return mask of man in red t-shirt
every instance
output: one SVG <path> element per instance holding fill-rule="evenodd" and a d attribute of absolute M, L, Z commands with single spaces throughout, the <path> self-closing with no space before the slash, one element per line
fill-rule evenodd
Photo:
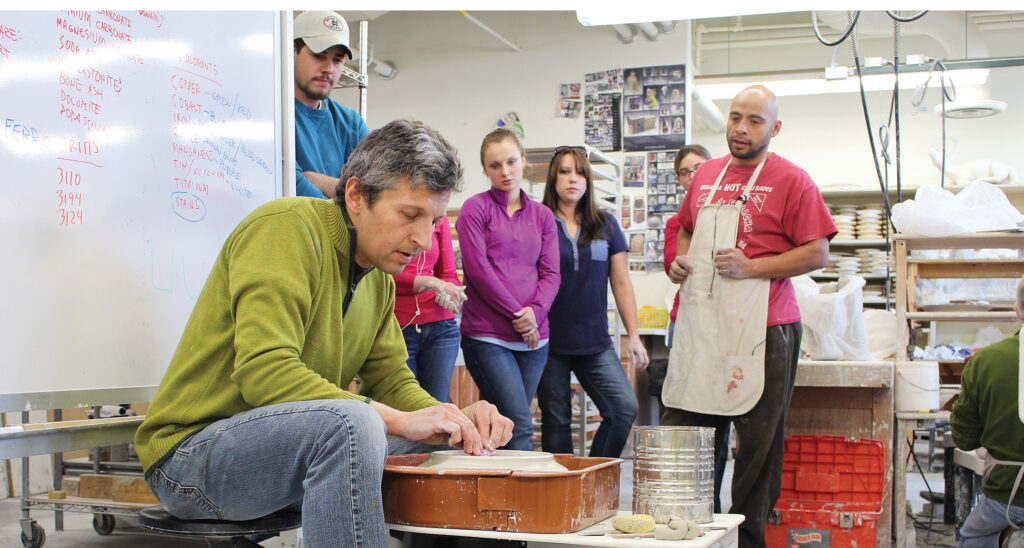
<path fill-rule="evenodd" d="M 750 410 L 735 416 L 709 415 L 667 407 L 661 424 L 671 425 L 711 426 L 727 430 L 732 422 L 736 427 L 739 441 L 732 483 L 732 512 L 747 517 L 740 529 L 740 547 L 763 547 L 766 521 L 778 498 L 781 484 L 785 420 L 795 379 L 802 329 L 794 290 L 789 278 L 823 267 L 827 263 L 829 242 L 837 231 L 817 186 L 803 169 L 768 150 L 769 141 L 781 130 L 777 97 L 764 86 L 750 86 L 735 96 L 730 107 L 726 135 L 731 155 L 703 162 L 677 214 L 680 227 L 677 239 L 677 256 L 670 266 L 669 278 L 679 284 L 694 271 L 687 257 L 698 211 L 705 204 L 735 203 L 762 160 L 764 165 L 740 214 L 736 248 L 717 250 L 713 265 L 721 277 L 739 279 L 769 279 L 763 393 Z M 715 196 L 708 195 L 721 171 L 726 170 Z"/>

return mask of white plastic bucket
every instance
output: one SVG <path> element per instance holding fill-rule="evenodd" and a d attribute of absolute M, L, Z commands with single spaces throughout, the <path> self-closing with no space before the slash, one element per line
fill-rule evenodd
<path fill-rule="evenodd" d="M 939 408 L 940 388 L 938 361 L 902 361 L 896 363 L 895 378 L 895 411 L 931 411 Z"/>

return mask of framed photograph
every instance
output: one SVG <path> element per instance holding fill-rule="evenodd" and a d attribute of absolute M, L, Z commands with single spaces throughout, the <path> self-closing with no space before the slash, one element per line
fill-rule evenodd
<path fill-rule="evenodd" d="M 636 256 L 643 256 L 646 248 L 646 235 L 642 232 L 636 232 L 629 234 L 629 254 Z"/>

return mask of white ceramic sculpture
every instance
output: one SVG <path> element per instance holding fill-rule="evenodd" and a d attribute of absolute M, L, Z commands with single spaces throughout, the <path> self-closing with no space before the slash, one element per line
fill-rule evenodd
<path fill-rule="evenodd" d="M 486 456 L 478 456 L 468 455 L 462 450 L 436 451 L 419 466 L 442 470 L 456 469 L 465 470 L 502 470 L 544 472 L 568 472 L 567 468 L 555 461 L 551 453 L 543 452 L 508 450 L 497 450 L 494 455 Z"/>

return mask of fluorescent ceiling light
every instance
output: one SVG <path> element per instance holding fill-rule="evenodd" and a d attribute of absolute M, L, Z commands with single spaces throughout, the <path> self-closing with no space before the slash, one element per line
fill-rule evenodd
<path fill-rule="evenodd" d="M 712 99 L 731 99 L 740 91 L 749 86 L 757 84 L 763 85 L 771 90 L 778 96 L 814 95 L 821 94 L 858 92 L 860 88 L 856 75 L 845 79 L 833 80 L 826 80 L 822 77 L 767 80 L 759 80 L 754 77 L 746 77 L 742 80 L 710 77 L 696 79 L 695 84 L 702 96 Z M 965 69 L 953 71 L 949 73 L 956 86 L 982 85 L 987 81 L 990 69 Z M 895 78 L 893 74 L 873 74 L 864 76 L 864 91 L 888 91 L 893 89 Z M 928 77 L 927 71 L 900 73 L 899 84 L 901 89 L 913 89 L 919 87 Z M 937 74 L 933 74 L 928 87 L 940 87 L 941 81 Z"/>
<path fill-rule="evenodd" d="M 756 7 L 745 7 L 741 5 L 724 5 L 720 3 L 646 2 L 625 2 L 615 3 L 595 2 L 586 8 L 577 10 L 577 19 L 583 26 L 593 26 L 647 22 L 702 19 L 707 18 L 784 12 L 790 10 L 765 8 L 764 4 Z"/>

